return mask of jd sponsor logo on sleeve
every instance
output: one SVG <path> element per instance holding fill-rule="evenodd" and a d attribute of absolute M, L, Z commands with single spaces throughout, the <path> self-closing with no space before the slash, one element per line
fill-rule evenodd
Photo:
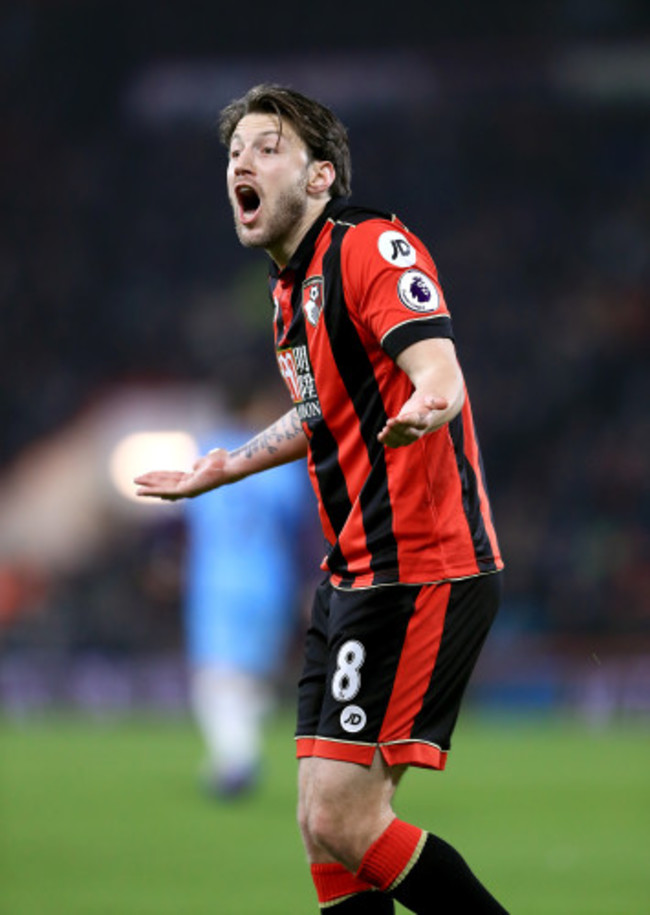
<path fill-rule="evenodd" d="M 349 705 L 344 708 L 340 716 L 340 723 L 343 730 L 349 733 L 357 733 L 365 727 L 367 719 L 365 711 L 357 705 Z"/>
<path fill-rule="evenodd" d="M 422 272 L 415 270 L 409 270 L 401 275 L 397 284 L 397 290 L 400 301 L 410 310 L 421 313 L 431 313 L 437 310 L 440 303 L 437 289 L 431 278 Z"/>
<path fill-rule="evenodd" d="M 382 233 L 378 240 L 378 248 L 383 259 L 393 266 L 400 268 L 412 267 L 416 261 L 416 252 L 414 248 L 402 233 L 395 231 L 387 231 Z"/>

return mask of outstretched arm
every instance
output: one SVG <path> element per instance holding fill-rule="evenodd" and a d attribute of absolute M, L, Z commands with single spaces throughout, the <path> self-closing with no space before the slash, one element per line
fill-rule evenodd
<path fill-rule="evenodd" d="M 461 410 L 464 400 L 464 382 L 453 342 L 445 338 L 433 338 L 420 341 L 406 348 L 397 358 L 397 364 L 409 377 L 414 387 L 414 391 L 396 416 L 389 419 L 378 437 L 380 442 L 389 447 L 398 447 L 410 444 L 425 435 L 436 430 L 455 417 Z"/>
<path fill-rule="evenodd" d="M 307 440 L 296 412 L 294 408 L 239 448 L 231 452 L 217 448 L 197 460 L 191 471 L 153 470 L 135 478 L 137 496 L 154 497 L 169 501 L 194 497 L 245 477 L 304 457 L 307 453 Z"/>

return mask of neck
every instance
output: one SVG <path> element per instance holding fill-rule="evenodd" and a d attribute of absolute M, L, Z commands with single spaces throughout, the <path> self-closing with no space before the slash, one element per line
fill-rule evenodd
<path fill-rule="evenodd" d="M 297 224 L 291 235 L 271 248 L 264 249 L 272 259 L 280 270 L 285 268 L 297 250 L 304 237 L 323 212 L 331 198 L 320 198 L 309 198 L 305 212 L 302 218 Z"/>

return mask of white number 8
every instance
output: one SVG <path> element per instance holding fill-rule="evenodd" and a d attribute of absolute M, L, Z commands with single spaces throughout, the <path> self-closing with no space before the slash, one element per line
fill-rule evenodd
<path fill-rule="evenodd" d="M 359 672 L 365 660 L 365 648 L 358 640 L 348 640 L 341 647 L 337 656 L 337 667 L 332 682 L 332 695 L 338 701 L 347 702 L 351 700 L 358 694 L 361 684 L 361 678 Z"/>

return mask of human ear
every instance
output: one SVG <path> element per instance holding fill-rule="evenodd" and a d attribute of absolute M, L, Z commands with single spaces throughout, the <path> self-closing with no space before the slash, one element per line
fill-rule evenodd
<path fill-rule="evenodd" d="M 335 168 L 331 162 L 317 160 L 310 163 L 309 170 L 310 176 L 307 185 L 308 192 L 317 195 L 328 191 L 335 180 L 336 176 Z"/>

